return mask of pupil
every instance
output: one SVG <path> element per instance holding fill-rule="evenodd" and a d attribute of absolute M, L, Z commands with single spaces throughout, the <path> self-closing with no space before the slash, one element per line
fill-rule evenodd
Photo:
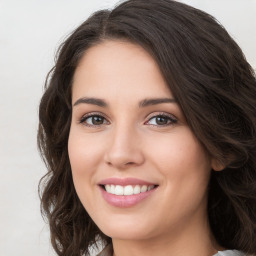
<path fill-rule="evenodd" d="M 157 117 L 156 121 L 158 125 L 159 124 L 160 125 L 167 124 L 167 119 L 164 117 Z"/>
<path fill-rule="evenodd" d="M 98 116 L 94 116 L 92 120 L 92 122 L 94 125 L 98 125 L 103 123 L 103 118 L 102 118 Z"/>

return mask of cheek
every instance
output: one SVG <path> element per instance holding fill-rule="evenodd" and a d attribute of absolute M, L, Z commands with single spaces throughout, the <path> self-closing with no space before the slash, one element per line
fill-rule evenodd
<path fill-rule="evenodd" d="M 93 136 L 82 136 L 84 135 L 80 133 L 82 132 L 77 132 L 75 128 L 73 130 L 71 127 L 68 144 L 68 151 L 72 172 L 74 177 L 79 176 L 89 176 L 94 172 L 97 165 L 102 158 L 101 150 L 101 146 L 100 142 L 95 141 L 95 137 Z"/>
<path fill-rule="evenodd" d="M 201 144 L 197 140 L 189 129 L 184 128 L 184 129 L 178 132 L 164 136 L 160 136 L 157 138 L 151 137 L 151 142 L 145 147 L 149 149 L 148 154 L 150 155 L 147 159 L 153 159 L 156 165 L 159 165 L 159 169 L 165 172 L 165 175 L 181 175 L 186 172 L 187 173 L 191 173 L 210 169 L 210 161 L 208 156 L 205 150 Z"/>
<path fill-rule="evenodd" d="M 188 206 L 187 202 L 191 202 L 191 206 L 197 203 L 205 196 L 210 176 L 210 159 L 203 147 L 189 130 L 179 130 L 182 132 L 173 133 L 170 137 L 154 139 L 154 147 L 151 147 L 150 156 L 149 158 L 162 175 L 164 177 L 163 184 L 166 188 L 166 197 L 173 198 L 170 201 L 178 203 L 177 207 L 181 207 Z"/>
<path fill-rule="evenodd" d="M 76 128 L 71 128 L 68 143 L 68 151 L 74 185 L 78 196 L 84 207 L 89 209 L 93 208 L 93 200 L 91 200 L 93 193 L 92 189 L 95 185 L 95 175 L 98 165 L 102 158 L 100 149 L 100 145 L 94 141 L 93 136 L 85 136 L 81 131 Z"/>

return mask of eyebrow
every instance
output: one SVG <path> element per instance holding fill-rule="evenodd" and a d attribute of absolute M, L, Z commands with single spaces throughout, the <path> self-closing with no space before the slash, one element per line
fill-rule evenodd
<path fill-rule="evenodd" d="M 82 103 L 96 105 L 102 107 L 107 107 L 108 105 L 103 99 L 93 98 L 89 98 L 83 97 L 85 98 L 81 98 L 76 101 L 73 106 L 74 106 L 78 105 Z"/>
<path fill-rule="evenodd" d="M 139 102 L 139 107 L 145 107 L 153 105 L 161 104 L 166 103 L 176 103 L 176 100 L 172 98 L 151 98 L 149 99 L 145 99 Z M 102 107 L 108 107 L 108 105 L 106 101 L 102 99 L 96 98 L 92 98 L 82 97 L 84 98 L 80 98 L 72 105 L 75 106 L 76 106 L 83 103 L 85 104 L 89 104 L 96 105 Z"/>
<path fill-rule="evenodd" d="M 165 103 L 176 103 L 176 100 L 172 98 L 152 98 L 150 99 L 145 99 L 139 102 L 139 107 L 145 107 L 147 106 L 160 104 Z"/>

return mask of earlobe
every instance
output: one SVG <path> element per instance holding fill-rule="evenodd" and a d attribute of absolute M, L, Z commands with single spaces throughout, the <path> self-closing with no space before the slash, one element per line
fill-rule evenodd
<path fill-rule="evenodd" d="M 221 170 L 225 169 L 225 165 L 218 160 L 214 158 L 211 160 L 211 166 L 214 171 L 223 171 Z"/>

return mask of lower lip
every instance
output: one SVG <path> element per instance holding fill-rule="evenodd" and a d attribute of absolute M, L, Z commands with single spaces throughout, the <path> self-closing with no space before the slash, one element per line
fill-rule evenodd
<path fill-rule="evenodd" d="M 111 205 L 116 207 L 125 208 L 131 207 L 136 205 L 151 195 L 156 189 L 157 188 L 154 188 L 148 191 L 142 193 L 131 195 L 126 196 L 122 195 L 116 195 L 108 193 L 100 186 L 100 189 L 102 193 L 104 199 Z"/>

